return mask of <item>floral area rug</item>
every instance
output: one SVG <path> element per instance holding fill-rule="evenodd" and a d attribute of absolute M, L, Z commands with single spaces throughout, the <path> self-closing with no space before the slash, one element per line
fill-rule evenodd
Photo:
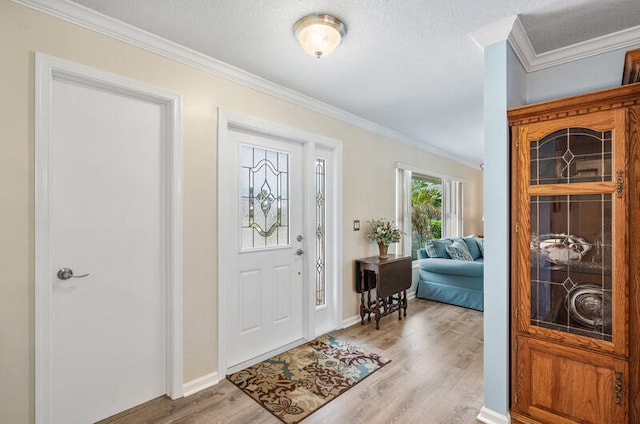
<path fill-rule="evenodd" d="M 378 355 L 336 339 L 330 336 L 323 336 L 310 342 L 228 376 L 229 380 L 286 424 L 295 424 L 340 395 L 389 362 L 390 360 L 382 358 Z"/>

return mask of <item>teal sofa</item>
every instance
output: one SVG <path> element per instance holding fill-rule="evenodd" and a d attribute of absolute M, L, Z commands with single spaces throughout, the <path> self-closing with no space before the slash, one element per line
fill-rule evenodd
<path fill-rule="evenodd" d="M 425 247 L 418 250 L 418 258 L 419 276 L 416 297 L 483 311 L 483 276 L 484 272 L 483 257 L 483 240 L 475 236 L 469 237 L 428 241 Z M 450 252 L 455 241 L 459 251 L 462 246 L 466 246 L 468 255 L 463 253 L 464 259 L 459 258 L 454 249 L 453 259 Z"/>

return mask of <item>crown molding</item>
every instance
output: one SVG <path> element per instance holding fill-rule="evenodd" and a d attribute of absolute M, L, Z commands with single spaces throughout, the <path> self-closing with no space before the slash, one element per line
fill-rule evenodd
<path fill-rule="evenodd" d="M 640 26 L 630 28 L 543 53 L 537 53 L 532 45 L 528 35 L 518 16 L 512 16 L 484 27 L 470 34 L 472 38 L 481 49 L 497 42 L 507 40 L 526 71 L 528 73 L 556 66 L 638 44 L 640 43 Z"/>
<path fill-rule="evenodd" d="M 563 118 L 580 116 L 598 110 L 605 110 L 609 111 L 627 107 L 640 105 L 640 84 L 628 84 L 563 98 L 513 108 L 508 110 L 507 115 L 510 127 Z"/>
<path fill-rule="evenodd" d="M 515 22 L 513 30 L 509 37 L 509 41 L 516 54 L 527 72 L 532 72 L 552 67 L 590 57 L 635 45 L 640 44 L 640 26 L 630 28 L 550 51 L 537 54 L 532 46 L 530 41 L 519 19 Z"/>
<path fill-rule="evenodd" d="M 507 39 L 514 52 L 523 66 L 526 72 L 531 72 L 531 63 L 536 60 L 537 55 L 523 26 L 519 18 L 516 19 L 510 33 L 508 35 Z"/>
<path fill-rule="evenodd" d="M 474 169 L 478 168 L 478 164 L 458 157 L 434 146 L 421 142 L 396 131 L 311 97 L 277 84 L 216 59 L 131 25 L 115 19 L 83 6 L 66 0 L 10 0 L 16 3 L 105 35 L 198 69 L 216 76 L 325 115 L 362 128 L 402 143 L 407 144 Z"/>

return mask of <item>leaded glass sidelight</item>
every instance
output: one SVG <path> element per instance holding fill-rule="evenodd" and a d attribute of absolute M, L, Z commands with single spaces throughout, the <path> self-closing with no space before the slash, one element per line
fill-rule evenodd
<path fill-rule="evenodd" d="M 316 306 L 322 306 L 326 304 L 325 255 L 325 232 L 326 224 L 325 220 L 326 210 L 325 187 L 326 183 L 325 160 L 317 158 L 315 164 L 315 184 L 316 194 L 315 198 L 316 204 L 316 212 L 315 216 L 316 220 L 316 278 Z"/>
<path fill-rule="evenodd" d="M 241 215 L 241 250 L 289 245 L 289 199 L 288 195 L 289 181 L 289 154 L 257 147 L 242 145 L 241 150 L 240 183 Z"/>
<path fill-rule="evenodd" d="M 612 218 L 613 194 L 571 195 L 531 196 L 531 325 L 538 326 L 608 341 L 612 341 Z"/>
<path fill-rule="evenodd" d="M 540 140 L 533 141 L 530 146 L 531 162 L 530 160 L 531 185 L 608 181 L 612 181 L 612 131 L 597 132 L 586 128 L 566 128 L 548 135 Z"/>

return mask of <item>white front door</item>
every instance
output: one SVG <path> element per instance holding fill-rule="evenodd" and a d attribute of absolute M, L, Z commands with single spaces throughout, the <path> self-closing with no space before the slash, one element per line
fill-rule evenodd
<path fill-rule="evenodd" d="M 167 199 L 167 148 L 169 137 L 166 105 L 127 93 L 122 87 L 113 88 L 74 77 L 53 77 L 49 80 L 46 95 L 48 124 L 40 128 L 47 134 L 38 145 L 39 174 L 43 177 L 39 188 L 37 214 L 48 226 L 38 226 L 37 239 L 44 241 L 37 248 L 36 260 L 46 259 L 37 281 L 38 298 L 47 302 L 38 304 L 38 340 L 47 357 L 37 359 L 38 367 L 38 396 L 38 421 L 65 424 L 94 422 L 166 393 L 169 379 L 167 372 L 168 282 L 170 270 Z"/>
<path fill-rule="evenodd" d="M 220 283 L 226 284 L 229 337 L 227 354 L 229 368 L 244 363 L 276 349 L 303 338 L 303 287 L 306 279 L 303 272 L 304 254 L 303 247 L 302 146 L 298 143 L 232 130 L 229 134 L 236 154 L 226 159 L 234 170 L 227 180 L 233 188 L 235 200 L 226 206 L 234 211 L 223 235 L 228 249 L 233 252 L 232 261 L 221 265 L 230 267 L 233 280 Z"/>
<path fill-rule="evenodd" d="M 251 365 L 340 326 L 342 272 L 338 264 L 342 263 L 341 196 L 342 145 L 339 141 L 229 110 L 219 109 L 218 120 L 218 259 L 219 272 L 218 297 L 219 340 L 218 373 L 224 375 Z"/>

